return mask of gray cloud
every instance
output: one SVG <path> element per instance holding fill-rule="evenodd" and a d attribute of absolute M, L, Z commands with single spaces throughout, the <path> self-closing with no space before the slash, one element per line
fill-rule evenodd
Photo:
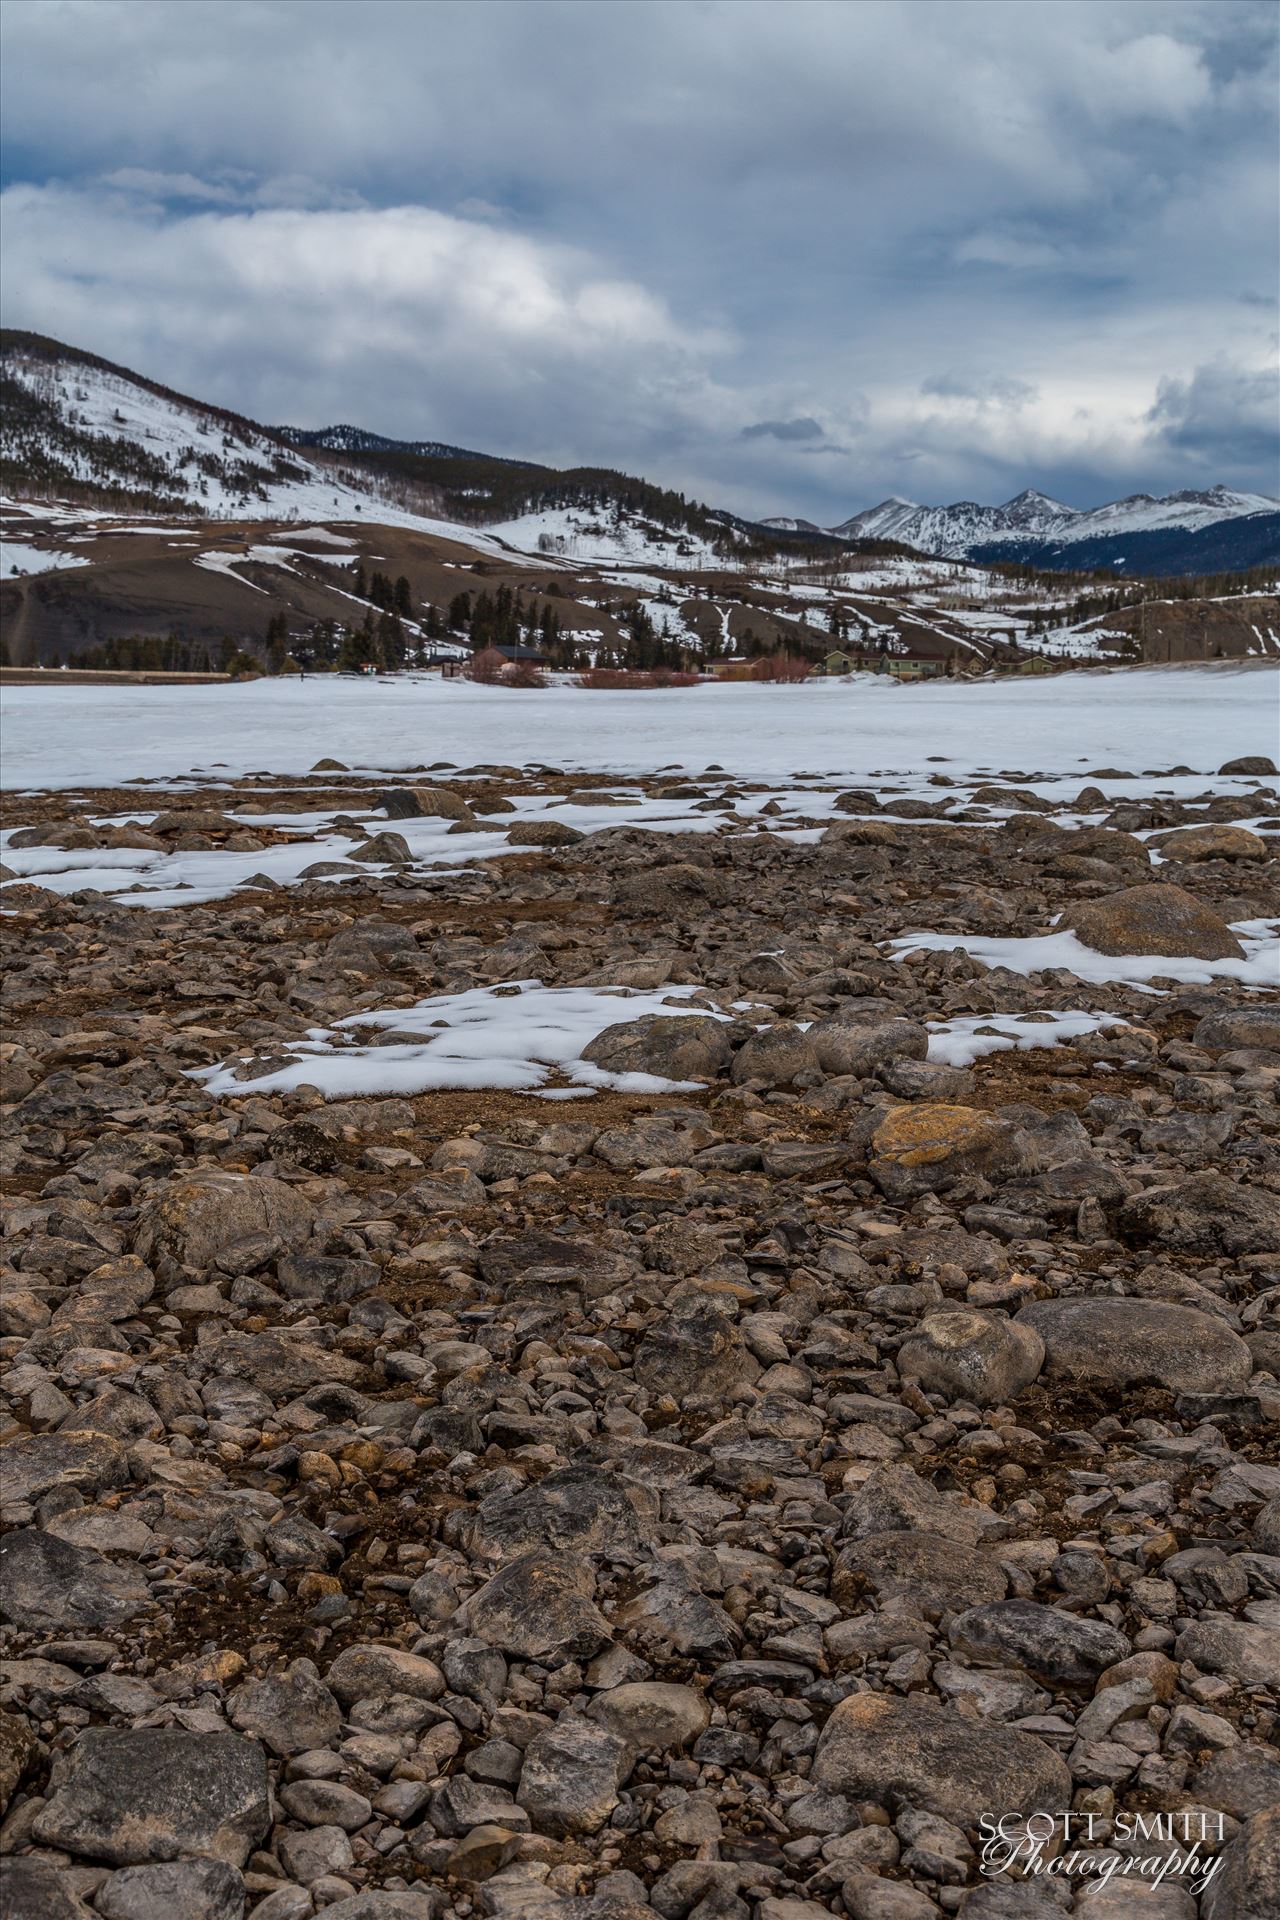
<path fill-rule="evenodd" d="M 922 395 L 967 401 L 979 406 L 1024 407 L 1036 398 L 1036 388 L 1029 382 L 1012 376 L 945 373 L 926 378 L 921 385 Z"/>
<path fill-rule="evenodd" d="M 1263 463 L 1275 461 L 1277 424 L 1280 419 L 1280 374 L 1274 364 L 1255 368 L 1243 367 L 1222 359 L 1197 367 L 1189 379 L 1162 378 L 1149 418 L 1169 445 L 1194 458 L 1199 467 L 1215 472 L 1232 459 Z"/>
<path fill-rule="evenodd" d="M 783 442 L 791 442 L 820 440 L 824 437 L 822 428 L 818 421 L 808 416 L 782 420 L 767 420 L 754 423 L 743 428 L 740 437 L 748 440 L 766 437 Z"/>
<path fill-rule="evenodd" d="M 1261 364 L 1275 309 L 1238 293 L 1275 284 L 1275 19 L 1269 0 L 1055 0 L 1016 9 L 998 0 L 873 0 L 843 8 L 815 0 L 620 0 L 589 10 L 568 0 L 438 0 L 428 9 L 369 0 L 9 0 L 3 11 L 5 315 L 263 417 L 341 419 L 552 460 L 608 460 L 748 512 L 792 510 L 828 522 L 888 493 L 1001 499 L 1030 483 L 1083 505 L 1113 492 L 1174 487 L 1209 460 L 1234 484 L 1272 485 L 1272 460 L 1251 405 L 1237 410 L 1199 369 Z"/>

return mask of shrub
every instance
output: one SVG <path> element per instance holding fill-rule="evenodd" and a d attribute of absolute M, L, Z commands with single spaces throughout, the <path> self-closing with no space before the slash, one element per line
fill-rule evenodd
<path fill-rule="evenodd" d="M 798 683 L 807 679 L 811 672 L 810 663 L 803 658 L 779 652 L 772 655 L 762 656 L 753 663 L 750 670 L 752 678 L 756 681 L 789 684 Z"/>
<path fill-rule="evenodd" d="M 508 663 L 503 655 L 495 648 L 486 648 L 473 655 L 466 671 L 467 677 L 480 684 L 497 684 L 507 669 Z"/>
<path fill-rule="evenodd" d="M 614 690 L 692 687 L 702 683 L 703 676 L 693 672 L 659 669 L 652 671 L 629 670 L 597 667 L 586 670 L 579 676 L 576 685 L 595 690 Z"/>
<path fill-rule="evenodd" d="M 546 680 L 537 665 L 530 661 L 520 661 L 508 664 L 501 677 L 504 684 L 519 688 L 543 688 L 546 684 Z"/>

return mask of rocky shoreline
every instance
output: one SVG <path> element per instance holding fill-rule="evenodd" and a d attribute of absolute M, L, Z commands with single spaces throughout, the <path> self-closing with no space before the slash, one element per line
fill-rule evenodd
<path fill-rule="evenodd" d="M 261 874 L 220 900 L 154 909 L 93 889 L 6 886 L 4 1369 L 0 1875 L 14 1920 L 333 1919 L 768 1920 L 1266 1919 L 1280 1912 L 1280 1326 L 1280 994 L 1232 971 L 1276 906 L 1280 815 L 1272 768 L 1224 768 L 1255 787 L 1176 800 L 1116 797 L 1114 769 L 1047 800 L 1029 780 L 912 800 L 861 789 L 759 807 L 721 772 L 627 783 L 708 817 L 701 832 L 606 824 L 616 782 L 495 767 L 381 789 L 330 764 L 303 783 L 260 778 L 166 794 L 144 820 L 137 791 L 28 796 L 12 803 L 13 847 L 264 857 L 298 830 L 272 822 L 300 802 L 325 813 L 325 857 L 285 886 Z M 363 1028 L 370 1093 L 328 1100 L 306 1079 L 302 1037 L 483 990 L 514 1011 L 523 984 L 684 995 L 666 1011 L 616 1019 L 582 1049 L 597 1089 L 551 1063 L 539 1088 L 378 1085 L 378 1060 L 431 1042 L 431 1029 Z M 1071 1814 L 1074 1872 L 999 1873 L 985 1822 Z M 964 943 L 1042 940 L 1058 928 L 1101 958 L 1167 957 L 1170 973 L 989 964 Z M 1075 1009 L 1098 1021 L 1066 1042 L 940 1057 L 940 1034 Z M 401 824 L 437 818 L 460 836 L 508 832 L 502 853 L 447 870 L 423 864 Z M 214 1097 L 193 1074 L 223 1064 L 235 1080 Z M 256 1086 L 303 1060 L 298 1085 Z"/>

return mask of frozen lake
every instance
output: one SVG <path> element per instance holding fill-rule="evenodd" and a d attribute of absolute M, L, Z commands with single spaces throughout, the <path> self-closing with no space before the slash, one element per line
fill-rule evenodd
<path fill-rule="evenodd" d="M 2 711 L 3 785 L 9 789 L 99 786 L 200 775 L 215 781 L 257 771 L 300 775 L 326 755 L 360 771 L 389 772 L 445 761 L 464 767 L 480 761 L 623 773 L 670 767 L 697 772 L 716 762 L 735 778 L 786 781 L 801 773 L 857 782 L 884 773 L 1017 771 L 1068 778 L 1102 765 L 1140 773 L 1182 765 L 1206 774 L 1239 754 L 1275 754 L 1280 730 L 1280 668 L 1242 665 L 1079 673 L 1032 680 L 901 686 L 866 680 L 820 682 L 793 688 L 740 684 L 617 693 L 557 685 L 537 692 L 487 687 L 425 675 L 380 680 L 333 677 L 185 687 L 43 685 L 5 688 Z"/>

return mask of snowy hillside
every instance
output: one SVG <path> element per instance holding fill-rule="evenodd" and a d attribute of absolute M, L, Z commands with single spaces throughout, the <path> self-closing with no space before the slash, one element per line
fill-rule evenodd
<path fill-rule="evenodd" d="M 723 568 L 727 561 L 721 548 L 697 534 L 669 529 L 636 513 L 575 508 L 556 508 L 528 514 L 488 527 L 487 533 L 523 553 L 598 565 L 677 566 L 681 569 Z M 732 525 L 724 525 L 724 539 L 731 542 L 736 535 Z"/>
<path fill-rule="evenodd" d="M 371 480 L 355 485 L 328 466 L 309 459 L 273 433 L 231 413 L 187 399 L 91 357 L 14 335 L 3 356 L 3 423 L 0 427 L 0 465 L 10 489 L 20 494 L 84 497 L 87 492 L 113 504 L 135 503 L 148 509 L 234 519 L 294 519 L 378 514 L 385 518 L 385 504 Z"/>

